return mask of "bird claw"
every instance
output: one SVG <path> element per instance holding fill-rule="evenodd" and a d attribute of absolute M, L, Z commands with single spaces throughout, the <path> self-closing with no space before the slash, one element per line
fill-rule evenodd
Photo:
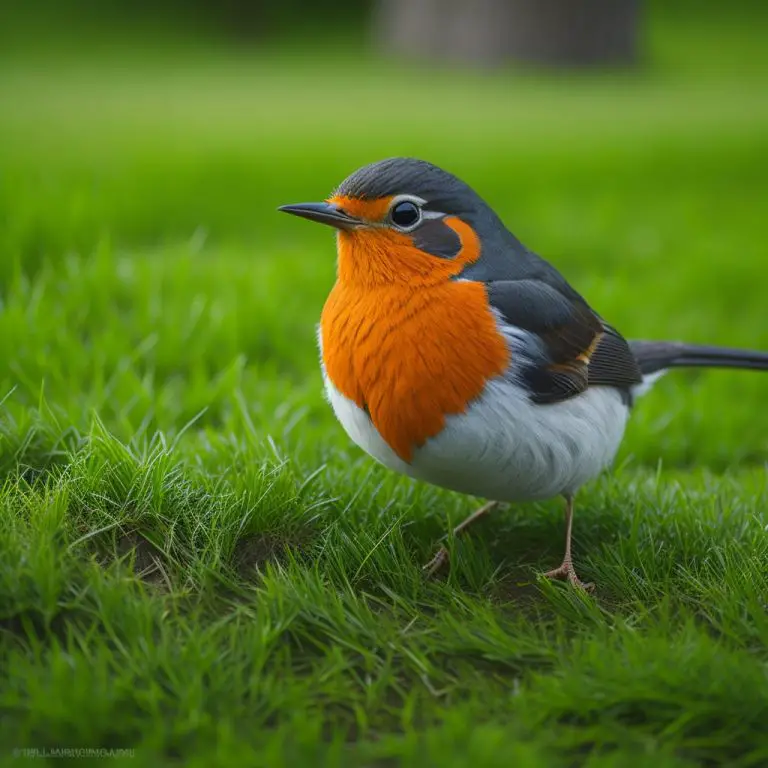
<path fill-rule="evenodd" d="M 453 535 L 457 536 L 465 532 L 467 528 L 480 518 L 483 517 L 498 506 L 499 502 L 492 501 L 485 504 L 474 512 L 453 529 Z M 430 562 L 423 566 L 423 570 L 427 572 L 427 577 L 432 577 L 449 562 L 449 554 L 447 549 L 443 546 L 437 552 Z"/>
<path fill-rule="evenodd" d="M 434 556 L 423 568 L 429 578 L 434 576 L 449 562 L 449 555 L 448 551 L 445 547 L 441 547 Z"/>
<path fill-rule="evenodd" d="M 549 571 L 543 574 L 544 577 L 553 580 L 567 581 L 575 587 L 582 590 L 587 593 L 593 592 L 595 588 L 594 583 L 586 583 L 581 581 L 574 569 L 572 563 L 566 561 L 557 568 Z"/>

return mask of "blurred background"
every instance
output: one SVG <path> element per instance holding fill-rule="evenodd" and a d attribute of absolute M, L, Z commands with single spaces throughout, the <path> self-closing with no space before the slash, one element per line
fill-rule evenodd
<path fill-rule="evenodd" d="M 0 23 L 0 393 L 16 389 L 6 405 L 20 424 L 42 397 L 70 423 L 81 426 L 94 410 L 124 439 L 154 427 L 174 432 L 205 407 L 200 428 L 222 428 L 245 401 L 255 423 L 278 435 L 301 418 L 305 437 L 332 424 L 321 399 L 313 329 L 335 271 L 330 233 L 274 212 L 279 204 L 324 198 L 348 174 L 364 163 L 401 153 L 425 158 L 463 177 L 489 201 L 523 242 L 555 263 L 602 314 L 629 336 L 671 338 L 768 348 L 765 275 L 768 133 L 768 5 L 744 0 L 727 4 L 705 0 L 361 0 L 257 2 L 242 0 L 39 0 L 2 4 Z M 740 460 L 766 460 L 768 418 L 759 409 L 766 388 L 756 375 L 675 376 L 639 412 L 626 450 L 638 461 L 724 465 Z"/>

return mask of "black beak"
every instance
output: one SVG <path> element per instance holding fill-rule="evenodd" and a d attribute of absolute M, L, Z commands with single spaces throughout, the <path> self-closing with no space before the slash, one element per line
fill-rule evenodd
<path fill-rule="evenodd" d="M 330 203 L 324 202 L 320 203 L 305 203 L 281 206 L 277 210 L 332 226 L 338 229 L 347 230 L 353 229 L 361 225 L 362 221 L 347 214 L 339 207 Z"/>

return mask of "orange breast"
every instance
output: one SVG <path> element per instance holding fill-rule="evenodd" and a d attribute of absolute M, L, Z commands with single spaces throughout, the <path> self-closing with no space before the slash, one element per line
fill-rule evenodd
<path fill-rule="evenodd" d="M 410 462 L 414 449 L 442 430 L 447 415 L 463 413 L 469 402 L 478 397 L 489 379 L 503 373 L 509 364 L 509 352 L 488 305 L 485 288 L 480 283 L 444 280 L 438 282 L 413 280 L 364 286 L 359 281 L 337 282 L 326 303 L 321 318 L 323 360 L 328 376 L 338 390 L 361 408 L 367 408 L 373 423 L 383 438 L 400 458 Z"/>

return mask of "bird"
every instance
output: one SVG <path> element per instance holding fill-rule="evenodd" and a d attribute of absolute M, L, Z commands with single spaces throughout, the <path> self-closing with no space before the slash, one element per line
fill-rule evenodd
<path fill-rule="evenodd" d="M 354 443 L 389 470 L 487 502 L 454 529 L 457 536 L 502 503 L 527 502 L 562 497 L 565 501 L 565 549 L 561 564 L 543 575 L 589 591 L 594 587 L 578 578 L 570 548 L 577 490 L 609 469 L 621 444 L 628 420 L 638 398 L 671 368 L 710 367 L 768 370 L 768 353 L 667 341 L 627 340 L 550 263 L 522 244 L 481 196 L 458 177 L 423 159 L 394 157 L 370 163 L 350 174 L 325 201 L 281 206 L 278 210 L 336 229 L 337 278 L 320 314 L 318 341 L 325 395 L 342 427 Z M 433 576 L 449 562 L 444 545 L 424 568 Z"/>

